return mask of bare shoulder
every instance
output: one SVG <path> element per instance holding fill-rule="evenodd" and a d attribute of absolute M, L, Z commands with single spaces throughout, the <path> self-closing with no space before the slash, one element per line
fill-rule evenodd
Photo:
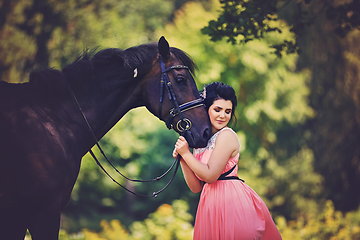
<path fill-rule="evenodd" d="M 236 133 L 230 128 L 226 128 L 222 130 L 219 134 L 217 138 L 224 139 L 236 140 L 238 143 L 238 138 Z"/>
<path fill-rule="evenodd" d="M 220 146 L 223 148 L 228 148 L 233 154 L 230 155 L 234 156 L 239 152 L 240 148 L 240 144 L 238 138 L 236 134 L 232 129 L 228 128 L 223 130 L 222 130 L 217 137 L 216 140 L 215 146 Z"/>

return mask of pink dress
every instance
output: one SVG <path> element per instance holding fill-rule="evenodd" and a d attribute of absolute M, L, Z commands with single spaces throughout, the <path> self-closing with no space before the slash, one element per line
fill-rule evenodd
<path fill-rule="evenodd" d="M 268 209 L 262 199 L 246 184 L 240 180 L 227 180 L 218 180 L 211 184 L 204 184 L 201 194 L 196 217 L 194 231 L 194 240 L 273 240 L 282 239 L 272 219 Z M 221 131 L 231 131 L 235 133 L 232 129 L 226 127 L 213 135 L 205 148 L 194 149 L 194 156 L 200 161 L 204 163 L 208 162 L 215 146 L 215 142 L 218 135 Z M 237 176 L 239 153 L 234 157 L 229 159 L 223 172 L 223 174 L 236 165 L 235 169 L 227 176 Z"/>

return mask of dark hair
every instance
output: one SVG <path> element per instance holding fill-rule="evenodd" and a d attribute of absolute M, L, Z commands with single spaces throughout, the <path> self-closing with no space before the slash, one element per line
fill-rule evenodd
<path fill-rule="evenodd" d="M 214 101 L 219 99 L 230 100 L 232 103 L 232 110 L 231 114 L 230 123 L 235 117 L 235 124 L 236 122 L 235 111 L 237 104 L 237 98 L 234 89 L 230 86 L 221 82 L 214 82 L 210 84 L 205 86 L 204 89 L 203 95 L 205 95 L 204 102 L 206 110 L 208 111 L 209 107 L 213 104 Z"/>

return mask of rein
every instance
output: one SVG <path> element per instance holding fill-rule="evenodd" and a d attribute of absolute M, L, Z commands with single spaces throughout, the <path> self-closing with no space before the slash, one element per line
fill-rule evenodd
<path fill-rule="evenodd" d="M 180 120 L 177 122 L 176 127 L 182 135 L 187 131 L 191 129 L 192 124 L 190 120 L 182 116 L 182 112 L 198 107 L 203 106 L 203 100 L 202 98 L 180 105 L 178 103 L 172 86 L 167 74 L 167 72 L 173 69 L 188 69 L 188 67 L 183 65 L 175 65 L 170 67 L 166 69 L 165 64 L 161 56 L 159 55 L 162 74 L 160 84 L 160 100 L 159 117 L 161 118 L 162 105 L 163 101 L 164 89 L 164 84 L 168 91 L 169 98 L 173 105 L 173 107 L 170 111 L 170 114 L 168 118 L 165 123 L 169 130 L 174 127 L 171 123 L 174 117 L 178 115 L 180 116 Z M 81 115 L 83 120 L 96 144 L 101 153 L 113 169 L 119 174 L 126 179 L 133 182 L 150 182 L 157 181 L 164 177 L 176 164 L 175 170 L 171 178 L 165 186 L 161 189 L 155 192 L 151 195 L 145 195 L 139 194 L 127 188 L 114 179 L 106 170 L 99 161 L 91 148 L 89 152 L 94 159 L 98 165 L 109 178 L 118 185 L 127 191 L 137 196 L 146 198 L 157 197 L 159 193 L 165 190 L 170 184 L 173 180 L 176 174 L 179 167 L 180 163 L 181 156 L 179 154 L 169 169 L 160 176 L 153 179 L 147 180 L 139 180 L 131 179 L 122 174 L 111 162 L 106 156 L 99 143 L 85 115 L 82 110 L 80 105 L 77 99 L 68 82 L 66 81 L 67 88 L 71 95 L 73 100 L 79 111 Z M 182 125 L 184 122 L 185 126 Z"/>

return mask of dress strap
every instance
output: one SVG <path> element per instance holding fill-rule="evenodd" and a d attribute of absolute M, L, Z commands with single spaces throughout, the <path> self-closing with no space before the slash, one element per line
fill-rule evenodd
<path fill-rule="evenodd" d="M 237 176 L 226 176 L 228 175 L 235 169 L 236 165 L 236 163 L 231 169 L 224 173 L 219 176 L 218 180 L 241 180 L 239 181 L 245 182 L 245 181 L 241 179 Z"/>

